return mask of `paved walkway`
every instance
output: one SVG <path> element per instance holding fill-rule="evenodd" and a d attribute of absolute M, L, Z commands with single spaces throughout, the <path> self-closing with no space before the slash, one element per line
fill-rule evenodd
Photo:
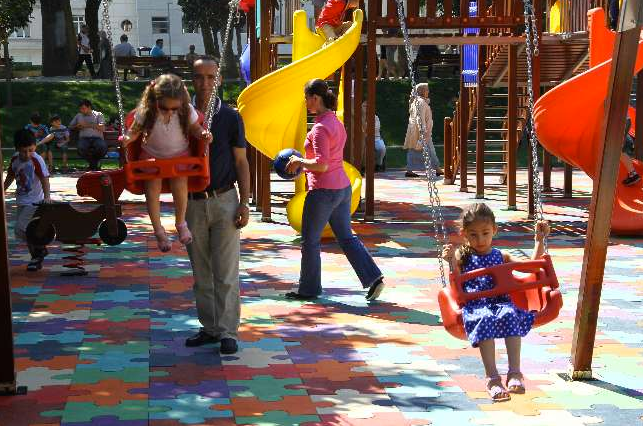
<path fill-rule="evenodd" d="M 613 238 L 609 249 L 594 358 L 595 382 L 570 382 L 563 380 L 568 367 L 591 181 L 578 172 L 574 177 L 576 199 L 546 198 L 546 215 L 555 224 L 550 246 L 564 295 L 564 307 L 557 321 L 532 331 L 523 342 L 523 368 L 528 392 L 506 403 L 492 404 L 485 391 L 483 369 L 476 350 L 447 334 L 441 325 L 436 300 L 438 271 L 428 213 L 425 182 L 401 178 L 401 171 L 376 175 L 377 222 L 353 226 L 385 273 L 387 287 L 380 302 L 367 305 L 357 279 L 335 243 L 324 245 L 324 296 L 316 303 L 291 302 L 282 297 L 297 281 L 299 266 L 298 238 L 286 224 L 283 207 L 275 207 L 275 224 L 259 223 L 257 214 L 243 234 L 242 296 L 243 300 L 240 352 L 233 356 L 221 356 L 216 345 L 187 349 L 182 343 L 197 327 L 191 287 L 192 279 L 186 252 L 177 245 L 169 255 L 158 253 L 140 197 L 126 197 L 124 206 L 130 237 L 120 247 L 91 247 L 86 257 L 88 277 L 61 278 L 63 252 L 55 245 L 41 272 L 26 274 L 24 248 L 10 242 L 18 383 L 29 387 L 27 396 L 0 397 L 0 425 L 146 425 L 165 426 L 187 424 L 230 425 L 537 425 L 640 425 L 643 412 L 643 265 L 643 238 Z M 525 220 L 524 196 L 519 197 L 521 211 L 506 211 L 504 193 L 489 188 L 487 201 L 497 213 L 501 231 L 496 243 L 518 256 L 529 254 L 532 247 L 531 224 Z M 460 207 L 472 201 L 474 195 L 457 192 L 455 186 L 439 186 L 451 232 Z M 75 200 L 75 181 L 67 177 L 53 177 L 54 198 Z M 274 200 L 278 203 L 293 184 L 276 182 Z M 500 371 L 506 371 L 505 348 L 499 348 Z M 562 172 L 554 173 L 554 186 L 562 187 Z M 173 223 L 166 204 L 164 220 Z"/>

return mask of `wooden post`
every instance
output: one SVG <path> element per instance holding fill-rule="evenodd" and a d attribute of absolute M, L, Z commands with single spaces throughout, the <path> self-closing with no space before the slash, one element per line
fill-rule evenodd
<path fill-rule="evenodd" d="M 363 162 L 362 157 L 364 138 L 362 127 L 362 110 L 361 106 L 363 99 L 364 56 L 364 46 L 359 44 L 355 54 L 355 69 L 354 112 L 354 124 L 353 128 L 354 132 L 354 139 L 353 144 L 354 146 L 352 162 L 355 167 L 360 168 Z"/>
<path fill-rule="evenodd" d="M 372 221 L 374 218 L 374 122 L 376 98 L 375 87 L 377 62 L 376 41 L 376 13 L 368 13 L 367 43 L 367 104 L 366 119 L 365 156 L 364 162 L 366 186 L 365 191 L 366 201 L 364 217 L 365 221 Z M 376 0 L 369 0 L 369 11 L 376 11 Z"/>
<path fill-rule="evenodd" d="M 551 182 L 552 164 L 552 160 L 551 162 L 552 157 L 550 153 L 543 149 L 543 192 L 552 192 Z"/>
<path fill-rule="evenodd" d="M 468 144 L 469 130 L 468 123 L 469 101 L 468 90 L 464 85 L 463 77 L 460 77 L 460 99 L 459 120 L 458 127 L 459 125 L 460 161 L 460 192 L 468 192 L 468 178 L 467 174 L 468 160 Z M 463 60 L 464 62 L 463 55 L 461 55 L 461 66 L 464 67 Z"/>
<path fill-rule="evenodd" d="M 352 98 L 353 91 L 352 82 L 353 56 L 343 65 L 343 73 L 344 77 L 343 82 L 344 123 L 345 131 L 346 129 L 347 139 L 344 149 L 344 160 L 350 161 L 350 159 L 354 145 L 353 130 L 353 111 L 354 113 Z"/>
<path fill-rule="evenodd" d="M 443 133 L 444 137 L 444 181 L 446 185 L 448 181 L 451 185 L 453 182 L 454 172 L 453 168 L 454 166 L 453 161 L 452 120 L 450 117 L 444 117 L 444 129 Z"/>
<path fill-rule="evenodd" d="M 1 147 L 2 144 L 0 140 L 0 221 L 3 221 L 0 225 L 0 394 L 15 394 L 17 389 L 16 384 L 14 351 L 13 342 L 12 319 L 11 292 L 11 285 L 10 264 L 8 256 L 8 237 L 5 206 L 3 174 L 3 163 Z"/>
<path fill-rule="evenodd" d="M 564 166 L 564 198 L 572 198 L 572 187 L 573 167 L 569 164 L 565 163 Z"/>
<path fill-rule="evenodd" d="M 250 72 L 252 81 L 256 81 L 260 76 L 258 70 L 258 58 L 259 46 L 256 35 L 256 16 L 255 11 L 253 8 L 250 13 L 247 14 L 247 32 L 249 35 L 249 42 L 251 54 L 250 57 Z M 255 206 L 255 208 L 259 208 L 257 185 L 257 153 L 256 148 L 248 145 L 247 154 L 249 162 L 250 176 L 250 189 L 252 198 L 252 202 Z"/>
<path fill-rule="evenodd" d="M 271 6 L 269 1 L 265 0 L 261 2 L 261 21 L 260 44 L 260 73 L 262 77 L 270 72 L 270 65 L 271 49 L 270 38 L 272 31 L 272 19 Z M 262 216 L 261 219 L 262 222 L 271 222 L 271 216 L 270 178 L 270 159 L 259 153 L 258 153 L 261 162 L 259 178 L 260 180 L 260 200 Z"/>
<path fill-rule="evenodd" d="M 508 144 L 508 151 L 507 156 L 508 160 L 507 169 L 507 210 L 516 210 L 516 169 L 517 163 L 516 159 L 517 153 L 517 63 L 517 54 L 518 46 L 514 45 L 510 45 L 508 49 L 508 128 L 507 132 Z"/>
<path fill-rule="evenodd" d="M 639 160 L 643 160 L 643 70 L 637 74 L 636 101 L 636 110 L 635 129 L 636 137 L 635 144 L 634 157 Z"/>
<path fill-rule="evenodd" d="M 591 379 L 591 366 L 602 286 L 612 213 L 628 105 L 641 26 L 638 21 L 633 28 L 624 29 L 620 26 L 616 36 L 612 58 L 612 65 L 609 79 L 606 109 L 607 124 L 603 127 L 599 154 L 597 158 L 597 171 L 593 186 L 593 196 L 591 201 L 581 278 L 572 344 L 571 359 L 573 368 L 572 379 Z M 643 6 L 643 0 L 624 0 L 621 13 L 636 12 Z M 628 19 L 621 19 L 620 24 L 629 25 Z"/>
<path fill-rule="evenodd" d="M 484 199 L 485 165 L 485 147 L 486 131 L 485 96 L 485 88 L 481 77 L 478 82 L 476 107 L 477 111 L 476 138 L 476 198 L 480 199 Z M 479 68 L 480 72 L 479 76 L 482 76 L 482 69 Z"/>

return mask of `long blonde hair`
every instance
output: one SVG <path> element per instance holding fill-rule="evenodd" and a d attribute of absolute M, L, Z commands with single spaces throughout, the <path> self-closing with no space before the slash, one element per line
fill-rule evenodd
<path fill-rule="evenodd" d="M 189 130 L 190 106 L 190 99 L 189 94 L 181 78 L 173 74 L 163 74 L 158 77 L 149 84 L 146 88 L 137 107 L 136 116 L 139 118 L 133 122 L 132 129 L 133 132 L 142 132 L 146 136 L 150 133 L 158 115 L 157 103 L 165 99 L 176 99 L 181 101 L 181 106 L 177 112 L 182 131 L 187 137 Z"/>

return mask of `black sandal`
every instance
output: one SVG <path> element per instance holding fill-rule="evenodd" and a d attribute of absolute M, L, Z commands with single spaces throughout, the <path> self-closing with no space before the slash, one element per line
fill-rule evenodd
<path fill-rule="evenodd" d="M 289 292 L 284 295 L 288 299 L 304 301 L 315 300 L 319 296 L 309 296 L 300 294 L 297 292 Z"/>

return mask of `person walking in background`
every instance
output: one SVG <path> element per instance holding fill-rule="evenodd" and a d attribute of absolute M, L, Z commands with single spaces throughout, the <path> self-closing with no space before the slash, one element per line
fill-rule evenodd
<path fill-rule="evenodd" d="M 433 144 L 432 137 L 433 122 L 429 96 L 429 87 L 427 83 L 419 83 L 416 86 L 417 99 L 411 96 L 409 108 L 409 120 L 403 148 L 407 150 L 406 177 L 419 177 L 416 170 L 425 171 L 425 166 L 423 152 L 423 144 L 426 143 L 430 162 L 438 176 L 445 174 L 442 169 Z M 420 126 L 425 130 L 425 141 L 422 141 L 420 137 Z"/>
<path fill-rule="evenodd" d="M 96 74 L 93 63 L 92 56 L 92 50 L 90 46 L 89 31 L 89 27 L 86 25 L 82 25 L 81 30 L 77 37 L 77 47 L 78 57 L 74 72 L 75 76 L 81 68 L 84 61 L 89 71 L 91 78 L 95 78 Z"/>
<path fill-rule="evenodd" d="M 109 40 L 105 31 L 100 31 L 99 33 L 100 37 L 99 48 L 100 61 L 99 66 L 98 77 L 102 79 L 112 79 L 113 77 L 112 56 L 112 52 Z"/>

